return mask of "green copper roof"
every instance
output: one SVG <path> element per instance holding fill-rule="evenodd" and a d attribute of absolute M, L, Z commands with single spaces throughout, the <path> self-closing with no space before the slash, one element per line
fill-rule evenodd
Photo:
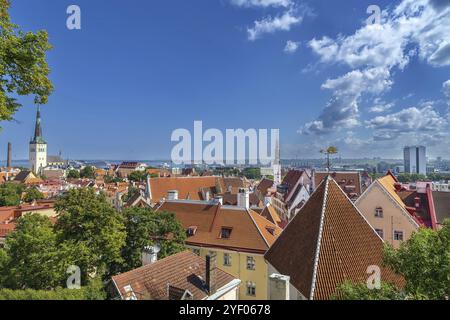
<path fill-rule="evenodd" d="M 38 106 L 36 118 L 35 129 L 34 137 L 31 142 L 31 143 L 36 144 L 44 144 L 46 143 L 44 139 L 43 138 L 41 124 L 40 107 Z"/>

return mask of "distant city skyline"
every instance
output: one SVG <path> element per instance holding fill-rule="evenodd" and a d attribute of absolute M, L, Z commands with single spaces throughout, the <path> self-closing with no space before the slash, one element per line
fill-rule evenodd
<path fill-rule="evenodd" d="M 47 55 L 55 90 L 47 105 L 41 107 L 43 135 L 48 145 L 48 155 L 57 155 L 61 150 L 63 157 L 71 159 L 143 159 L 154 160 L 169 159 L 173 144 L 170 139 L 173 130 L 192 127 L 194 120 L 202 120 L 206 126 L 221 129 L 280 128 L 282 159 L 320 159 L 319 149 L 336 144 L 343 158 L 352 159 L 377 157 L 401 160 L 406 145 L 425 145 L 429 159 L 440 157 L 450 159 L 450 49 L 450 5 L 434 0 L 377 1 L 383 12 L 381 25 L 366 25 L 368 1 L 353 0 L 341 1 L 284 0 L 267 2 L 226 0 L 198 0 L 194 6 L 186 0 L 170 0 L 162 2 L 137 1 L 127 6 L 117 0 L 35 1 L 13 0 L 11 10 L 12 20 L 26 30 L 47 29 L 54 49 Z M 0 159 L 6 159 L 7 142 L 12 142 L 14 160 L 27 159 L 29 142 L 33 134 L 36 108 L 31 98 L 20 98 L 24 106 L 15 116 L 15 122 L 0 122 Z M 66 8 L 71 4 L 79 4 L 82 14 L 82 30 L 66 29 Z"/>

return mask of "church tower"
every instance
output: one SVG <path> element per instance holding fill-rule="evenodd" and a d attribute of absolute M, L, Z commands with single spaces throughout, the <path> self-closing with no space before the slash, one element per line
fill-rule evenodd
<path fill-rule="evenodd" d="M 276 140 L 275 151 L 275 157 L 272 165 L 273 171 L 274 183 L 274 187 L 275 187 L 279 186 L 282 182 L 282 176 L 281 169 L 282 171 L 281 165 L 280 154 L 280 150 L 279 139 Z"/>
<path fill-rule="evenodd" d="M 29 153 L 29 161 L 31 170 L 36 174 L 41 174 L 43 169 L 47 166 L 47 145 L 43 138 L 42 132 L 40 111 L 40 107 L 38 106 L 36 118 L 34 137 L 30 142 Z"/>

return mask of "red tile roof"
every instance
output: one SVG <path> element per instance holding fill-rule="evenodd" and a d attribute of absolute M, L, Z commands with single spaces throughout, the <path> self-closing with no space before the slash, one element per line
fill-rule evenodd
<path fill-rule="evenodd" d="M 403 279 L 395 274 L 389 269 L 383 267 L 383 241 L 372 228 L 334 180 L 328 177 L 319 187 L 266 254 L 265 258 L 280 274 L 291 276 L 291 284 L 306 298 L 317 300 L 329 300 L 336 291 L 337 286 L 348 280 L 360 282 L 364 282 L 368 279 L 367 268 L 374 265 L 382 267 L 382 281 L 393 283 L 401 287 L 404 283 Z"/>
<path fill-rule="evenodd" d="M 187 290 L 194 296 L 194 300 L 201 300 L 208 297 L 205 284 L 206 270 L 205 260 L 188 251 L 173 255 L 149 265 L 112 277 L 113 281 L 123 298 L 127 295 L 125 288 L 130 285 L 138 300 L 169 300 L 169 293 L 168 286 L 178 289 L 179 293 L 183 292 Z M 216 273 L 217 289 L 219 289 L 236 279 L 236 278 L 217 267 Z"/>
<path fill-rule="evenodd" d="M 157 210 L 170 212 L 175 214 L 177 218 L 186 230 L 190 227 L 197 227 L 196 234 L 187 238 L 186 243 L 196 246 L 225 248 L 231 250 L 239 250 L 247 252 L 261 253 L 265 253 L 271 245 L 281 233 L 282 229 L 277 226 L 253 211 L 241 208 L 215 205 L 210 203 L 190 201 L 170 201 L 162 204 Z M 224 227 L 232 229 L 231 235 L 229 239 L 223 239 L 220 237 L 221 231 Z M 267 230 L 274 230 L 273 235 Z"/>

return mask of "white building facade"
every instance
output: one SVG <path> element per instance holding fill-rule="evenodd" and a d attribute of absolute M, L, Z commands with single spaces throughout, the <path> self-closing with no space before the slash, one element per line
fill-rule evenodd
<path fill-rule="evenodd" d="M 47 166 L 47 144 L 43 138 L 42 131 L 41 123 L 40 108 L 38 107 L 36 119 L 35 130 L 33 139 L 30 141 L 29 150 L 29 161 L 30 167 L 32 172 L 36 174 L 42 174 L 43 169 Z"/>

